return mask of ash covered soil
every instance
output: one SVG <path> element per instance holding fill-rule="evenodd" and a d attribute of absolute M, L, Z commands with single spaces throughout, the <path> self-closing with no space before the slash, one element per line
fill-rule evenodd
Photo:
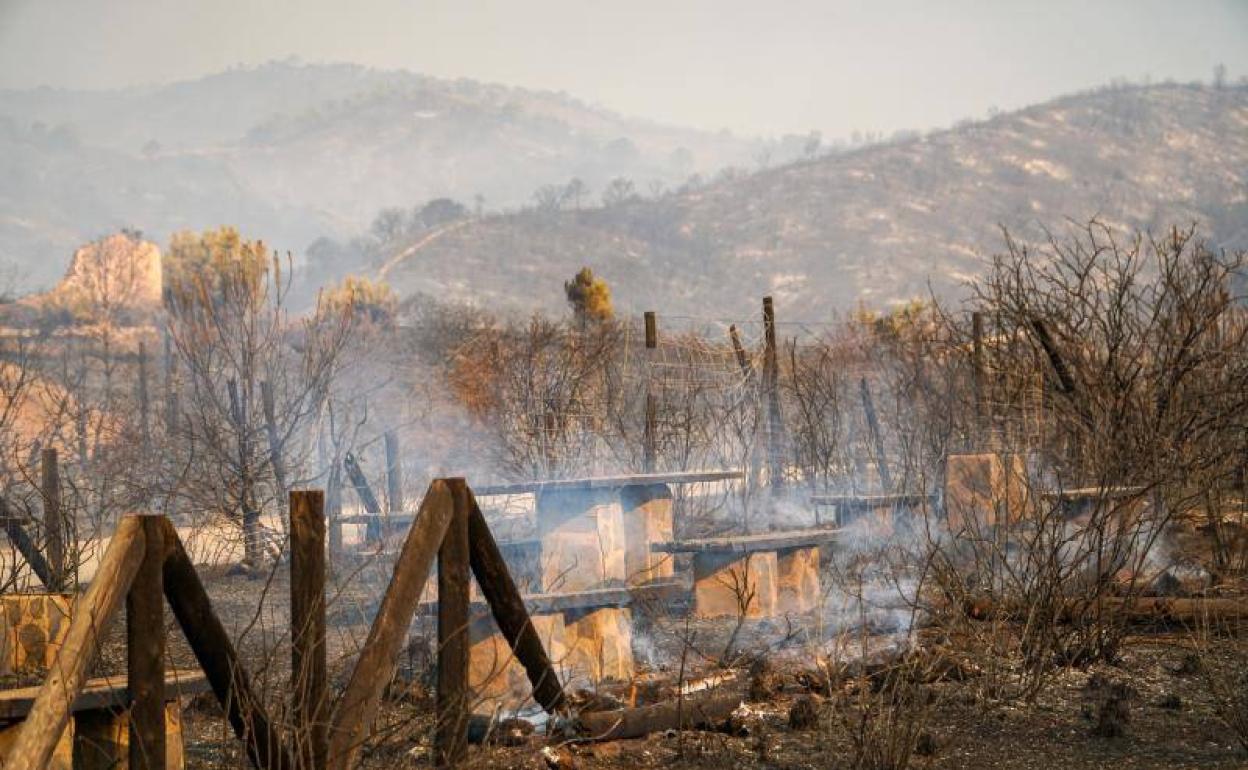
<path fill-rule="evenodd" d="M 598 743 L 535 734 L 516 738 L 513 745 L 472 746 L 464 766 L 486 768 L 856 768 L 897 769 L 907 746 L 913 768 L 1248 768 L 1248 753 L 1225 722 L 1227 702 L 1238 698 L 1240 720 L 1248 711 L 1248 639 L 1241 633 L 1202 639 L 1183 629 L 1140 630 L 1125 639 L 1116 663 L 1052 668 L 1030 700 L 1022 691 L 1023 673 L 1016 628 L 1001 625 L 992 631 L 923 629 L 911 635 L 910 653 L 897 653 L 894 636 L 856 629 L 831 642 L 815 643 L 801 621 L 747 621 L 738 633 L 726 667 L 720 662 L 736 621 L 691 621 L 677 609 L 643 624 L 634 638 L 641 691 L 671 697 L 679 682 L 726 675 L 725 687 L 744 693 L 738 712 L 711 729 L 657 732 L 643 738 Z M 258 691 L 264 693 L 273 719 L 282 724 L 290 670 L 286 607 L 290 593 L 284 569 L 262 577 L 212 573 L 204 576 L 219 616 L 233 635 L 245 629 L 239 647 Z M 361 765 L 366 768 L 430 767 L 434 708 L 429 663 L 418 642 L 405 652 Z M 341 689 L 381 590 L 362 578 L 369 565 L 344 577 L 345 590 L 330 588 L 330 689 Z M 183 719 L 187 769 L 248 766 L 211 693 L 187 699 Z M 101 671 L 125 672 L 123 640 L 114 626 L 100 666 Z M 195 668 L 194 660 L 178 629 L 170 625 L 169 654 L 173 666 Z M 627 682 L 602 687 L 608 703 L 628 702 L 639 690 Z M 424 629 L 419 620 L 414 629 L 418 641 Z"/>

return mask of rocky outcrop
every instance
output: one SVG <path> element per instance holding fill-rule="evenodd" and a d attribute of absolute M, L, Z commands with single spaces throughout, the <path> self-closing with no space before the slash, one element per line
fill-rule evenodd
<path fill-rule="evenodd" d="M 159 307 L 162 294 L 162 270 L 160 249 L 156 244 L 126 233 L 116 233 L 78 248 L 64 278 L 49 294 L 49 299 L 80 314 L 90 317 L 102 313 L 146 313 Z"/>

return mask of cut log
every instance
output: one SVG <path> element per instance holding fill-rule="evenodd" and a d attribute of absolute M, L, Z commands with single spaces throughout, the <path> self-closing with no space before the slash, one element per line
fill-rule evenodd
<path fill-rule="evenodd" d="M 1207 623 L 1248 623 L 1248 601 L 1238 598 L 1216 597 L 1189 597 L 1185 598 L 1151 597 L 1132 598 L 1113 596 L 1100 599 L 1101 611 L 1136 625 L 1174 625 L 1191 626 Z M 1020 604 L 999 602 L 984 596 L 974 596 L 963 600 L 963 608 L 968 617 L 978 620 L 995 619 L 1017 620 L 1026 619 L 1028 608 Z M 1059 622 L 1071 622 L 1077 614 L 1085 616 L 1096 611 L 1095 605 L 1082 600 L 1078 601 L 1070 600 L 1065 604 L 1058 617 Z"/>
<path fill-rule="evenodd" d="M 631 709 L 583 713 L 577 717 L 577 730 L 591 740 L 600 741 L 638 738 L 654 732 L 671 729 L 691 729 L 714 728 L 724 721 L 743 700 L 743 690 L 736 688 L 726 691 L 714 690 L 683 698 Z"/>

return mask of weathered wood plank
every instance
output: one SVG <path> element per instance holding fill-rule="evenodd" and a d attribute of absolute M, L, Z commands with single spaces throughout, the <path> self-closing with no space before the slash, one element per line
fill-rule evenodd
<path fill-rule="evenodd" d="M 64 591 L 67 585 L 66 534 L 61 499 L 58 453 L 55 448 L 44 448 L 41 454 L 41 493 L 43 501 L 44 521 L 47 560 L 52 582 L 46 586 L 52 592 Z"/>
<path fill-rule="evenodd" d="M 452 767 L 462 759 L 466 749 L 466 730 L 469 707 L 468 699 L 470 571 L 467 485 L 459 478 L 447 480 L 453 500 L 453 513 L 438 553 L 438 656 L 436 694 L 435 765 L 439 767 Z"/>
<path fill-rule="evenodd" d="M 396 562 L 393 575 L 348 684 L 336 707 L 330 730 L 329 767 L 338 770 L 347 770 L 352 767 L 375 715 L 385 688 L 393 676 L 398 654 L 441 543 L 453 514 L 453 503 L 448 485 L 443 480 L 435 479 L 430 485 Z"/>
<path fill-rule="evenodd" d="M 592 609 L 604 607 L 623 607 L 645 602 L 675 597 L 688 592 L 688 586 L 677 580 L 664 580 L 638 585 L 591 589 L 562 593 L 520 594 L 520 600 L 528 614 L 546 614 L 557 612 Z M 420 610 L 422 615 L 435 614 L 437 604 L 435 600 L 421 603 Z M 473 602 L 472 611 L 490 609 L 490 603 L 487 599 Z M 474 538 L 471 545 L 475 552 L 478 547 L 475 536 L 469 536 Z M 474 575 L 477 569 L 474 561 Z M 478 584 L 483 581 L 478 576 Z"/>
<path fill-rule="evenodd" d="M 294 759 L 300 770 L 321 770 L 325 768 L 328 752 L 327 662 L 325 584 L 326 575 L 324 493 L 320 490 L 296 490 L 289 493 L 291 531 L 291 635 L 293 714 L 295 725 Z"/>
<path fill-rule="evenodd" d="M 129 767 L 133 770 L 164 770 L 166 763 L 165 681 L 164 662 L 166 648 L 162 570 L 164 558 L 164 517 L 147 515 L 141 517 L 145 546 L 142 559 L 126 600 L 127 640 L 127 685 L 130 697 L 129 742 Z"/>
<path fill-rule="evenodd" d="M 814 495 L 809 499 L 813 505 L 833 505 L 857 509 L 870 508 L 878 508 L 888 506 L 915 506 L 934 503 L 938 497 L 934 494 L 897 492 L 899 493 L 865 495 L 844 494 L 840 495 Z"/>
<path fill-rule="evenodd" d="M 103 677 L 87 680 L 69 708 L 72 714 L 84 711 L 112 709 L 117 710 L 125 709 L 130 700 L 129 689 L 118 677 Z M 0 690 L 0 722 L 14 722 L 23 720 L 29 713 L 43 685 Z M 167 698 L 201 694 L 210 690 L 209 684 L 202 672 L 188 670 L 172 669 L 165 672 L 163 685 Z"/>
<path fill-rule="evenodd" d="M 533 493 L 545 491 L 616 488 L 628 486 L 659 484 L 688 484 L 742 479 L 745 475 L 739 470 L 702 470 L 665 473 L 649 473 L 522 482 L 474 487 L 473 491 L 478 497 L 500 495 Z"/>
<path fill-rule="evenodd" d="M 842 536 L 841 530 L 821 529 L 809 529 L 784 532 L 771 532 L 758 534 L 687 540 L 665 543 L 654 543 L 651 550 L 667 553 L 705 553 L 712 552 L 735 553 L 746 553 L 835 544 Z"/>

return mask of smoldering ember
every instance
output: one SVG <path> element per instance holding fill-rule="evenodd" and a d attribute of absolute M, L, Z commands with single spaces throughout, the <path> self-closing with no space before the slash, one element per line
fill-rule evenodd
<path fill-rule="evenodd" d="M 1242 768 L 1248 765 L 1248 85 L 1248 12 L 1231 4 L 1162 9 L 1121 1 L 1054 12 L 1039 3 L 869 6 L 795 2 L 778 13 L 742 3 L 527 4 L 359 3 L 80 4 L 0 3 L 0 767 L 6 770 L 352 770 L 432 767 L 570 769 Z"/>

